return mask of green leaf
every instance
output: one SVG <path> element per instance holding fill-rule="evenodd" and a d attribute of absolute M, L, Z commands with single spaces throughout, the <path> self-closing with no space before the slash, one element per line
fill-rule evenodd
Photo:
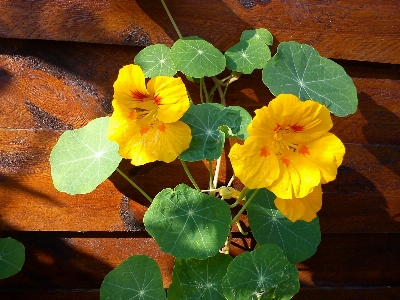
<path fill-rule="evenodd" d="M 255 39 L 255 40 L 259 40 L 265 43 L 266 45 L 271 46 L 273 43 L 273 37 L 271 33 L 266 29 L 262 28 L 258 29 L 248 30 L 243 31 L 241 36 L 240 41 Z"/>
<path fill-rule="evenodd" d="M 178 258 L 192 258 L 203 259 L 215 255 L 224 244 L 228 234 L 230 227 L 231 216 L 229 206 L 227 203 L 219 199 L 197 191 L 184 184 L 180 184 L 174 189 L 165 189 L 158 193 L 149 208 L 146 212 L 144 218 L 144 223 L 147 231 L 156 241 L 163 251 L 169 253 Z"/>
<path fill-rule="evenodd" d="M 226 63 L 224 55 L 210 43 L 196 36 L 187 37 L 177 40 L 171 48 L 171 59 L 178 70 L 182 71 L 185 75 L 197 78 L 201 78 L 207 76 L 211 77 L 221 73 L 225 69 Z"/>
<path fill-rule="evenodd" d="M 50 155 L 51 173 L 53 179 L 53 183 L 57 190 L 71 194 L 84 194 L 93 191 L 96 187 L 107 179 L 115 170 L 122 159 L 118 153 L 119 145 L 107 139 L 107 129 L 109 122 L 109 117 L 98 118 L 90 122 L 84 127 L 80 129 L 66 131 L 60 137 L 57 143 L 52 150 Z"/>
<path fill-rule="evenodd" d="M 117 267 L 106 275 L 100 289 L 100 300 L 112 300 L 119 299 L 123 300 L 128 299 L 140 299 L 144 300 L 151 299 L 166 299 L 165 291 L 163 285 L 161 273 L 156 262 L 150 257 L 142 255 L 136 255 L 130 257 L 124 261 Z"/>
<path fill-rule="evenodd" d="M 277 54 L 270 59 L 264 69 L 262 75 L 263 81 L 274 95 L 285 93 L 295 95 L 302 100 L 306 100 L 310 99 L 327 106 L 332 113 L 338 116 L 345 116 L 355 112 L 358 104 L 356 89 L 352 80 L 340 65 L 326 58 L 321 57 L 317 51 L 309 45 L 301 44 L 294 42 L 286 42 L 279 45 Z"/>
<path fill-rule="evenodd" d="M 225 139 L 225 135 L 223 131 L 229 132 L 234 136 L 244 139 L 248 136 L 247 127 L 251 120 L 250 115 L 242 108 L 234 106 L 230 107 L 225 107 L 219 104 L 211 103 L 202 104 L 191 106 L 181 119 L 184 122 L 191 128 L 192 134 L 192 139 L 189 148 L 180 155 L 180 159 L 191 162 L 204 159 L 211 160 L 217 159 L 222 153 Z M 224 125 L 229 126 L 229 131 Z"/>
<path fill-rule="evenodd" d="M 263 69 L 267 62 L 271 57 L 271 53 L 269 48 L 263 41 L 255 39 L 241 41 L 226 51 L 225 54 L 227 62 L 227 67 L 231 70 L 239 72 L 246 74 L 250 74 L 256 69 Z"/>
<path fill-rule="evenodd" d="M 232 257 L 228 255 L 219 253 L 215 256 L 204 260 L 190 259 L 176 259 L 174 265 L 172 283 L 168 289 L 168 300 L 193 299 L 225 300 L 222 290 L 222 280 L 225 275 L 228 266 L 232 260 Z"/>
<path fill-rule="evenodd" d="M 251 252 L 245 252 L 237 256 L 230 264 L 226 275 L 223 280 L 223 291 L 225 296 L 228 300 L 267 299 L 278 299 L 282 300 L 291 299 L 294 294 L 298 292 L 300 286 L 298 276 L 297 268 L 288 261 L 279 247 L 275 245 L 270 244 L 262 246 Z"/>
<path fill-rule="evenodd" d="M 261 189 L 252 201 L 247 208 L 248 218 L 249 224 L 252 230 L 254 237 L 259 244 L 276 244 L 281 248 L 290 262 L 294 264 L 305 260 L 312 256 L 316 251 L 321 239 L 321 235 L 318 218 L 310 222 L 300 221 L 293 222 L 288 219 L 275 207 L 274 203 L 275 195 L 266 189 Z"/>
<path fill-rule="evenodd" d="M 146 77 L 151 78 L 157 76 L 174 76 L 177 71 L 170 57 L 170 48 L 163 44 L 156 44 L 148 46 L 140 51 L 136 56 L 134 60 L 135 64 L 139 65 L 142 69 Z"/>
<path fill-rule="evenodd" d="M 8 237 L 9 238 L 0 238 L 0 279 L 7 278 L 14 275 L 19 272 L 24 264 L 25 260 L 25 248 L 23 244 L 16 240 L 12 238 Z"/>

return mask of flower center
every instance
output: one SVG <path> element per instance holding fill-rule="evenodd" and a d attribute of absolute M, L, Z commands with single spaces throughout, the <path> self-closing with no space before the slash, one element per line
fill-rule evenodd
<path fill-rule="evenodd" d="M 297 150 L 298 146 L 299 146 L 295 137 L 295 135 L 303 130 L 305 128 L 302 126 L 297 124 L 291 125 L 280 125 L 278 123 L 274 129 L 274 140 L 273 144 L 275 148 L 275 154 L 280 155 L 284 150 L 288 150 L 294 152 Z"/>

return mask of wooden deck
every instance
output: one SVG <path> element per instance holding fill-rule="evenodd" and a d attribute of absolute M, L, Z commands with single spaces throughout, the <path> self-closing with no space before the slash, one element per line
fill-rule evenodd
<path fill-rule="evenodd" d="M 117 0 L 101 1 L 79 0 L 63 1 L 0 0 L 0 237 L 12 236 L 26 245 L 26 262 L 21 272 L 0 282 L 0 299 L 98 299 L 100 285 L 105 275 L 122 261 L 133 254 L 148 254 L 156 260 L 162 270 L 165 288 L 170 284 L 173 259 L 159 249 L 153 239 L 140 228 L 143 215 L 149 203 L 116 173 L 94 192 L 86 195 L 70 196 L 56 191 L 52 184 L 48 160 L 50 151 L 64 130 L 81 127 L 94 118 L 110 114 L 114 82 L 121 67 L 132 62 L 134 55 L 147 45 L 154 43 L 171 44 L 178 38 L 159 1 L 138 0 L 134 1 Z M 315 256 L 298 265 L 302 287 L 300 293 L 292 299 L 369 299 L 400 299 L 400 2 L 396 0 L 377 1 L 367 0 L 284 1 L 272 0 L 168 0 L 167 4 L 183 36 L 196 35 L 214 43 L 222 52 L 237 42 L 243 30 L 262 27 L 269 29 L 275 37 L 274 49 L 279 42 L 293 40 L 311 45 L 323 55 L 340 63 L 353 79 L 359 95 L 359 108 L 354 115 L 344 118 L 335 118 L 333 131 L 346 145 L 346 155 L 336 180 L 324 186 L 323 208 L 319 214 L 322 233 L 322 241 Z M 133 168 L 127 160 L 119 166 L 152 196 L 165 187 L 172 187 L 181 182 L 189 183 L 179 163 L 156 163 Z M 261 82 L 261 71 L 245 76 L 229 88 L 227 99 L 228 105 L 241 105 L 251 112 L 267 103 L 274 97 Z M 201 162 L 188 165 L 202 187 L 208 186 L 203 175 L 208 167 Z M 251 241 L 236 234 L 234 254 L 249 246 Z M 219 182 L 226 182 L 233 172 L 225 163 Z M 158 179 L 166 174 L 175 174 L 163 180 Z M 195 91 L 196 87 L 188 83 L 189 90 Z"/>

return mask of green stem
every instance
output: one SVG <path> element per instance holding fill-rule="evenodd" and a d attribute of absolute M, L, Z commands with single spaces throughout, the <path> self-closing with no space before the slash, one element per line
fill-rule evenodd
<path fill-rule="evenodd" d="M 232 220 L 230 225 L 232 226 L 232 225 L 236 223 L 241 215 L 251 202 L 260 189 L 256 189 L 248 200 L 246 200 L 246 201 L 240 210 L 237 214 Z"/>
<path fill-rule="evenodd" d="M 210 159 L 209 164 L 209 184 L 210 194 L 215 194 L 213 193 L 215 192 L 211 191 L 217 188 L 213 186 L 213 179 L 212 162 Z"/>
<path fill-rule="evenodd" d="M 148 200 L 151 202 L 153 202 L 153 199 L 146 193 L 135 183 L 126 175 L 119 169 L 117 168 L 116 170 L 120 173 L 122 177 L 123 177 L 133 186 Z"/>
<path fill-rule="evenodd" d="M 246 187 L 244 187 L 244 188 L 241 192 L 238 199 L 234 202 L 236 203 L 231 204 L 230 207 L 231 208 L 235 207 L 241 203 L 241 202 L 250 190 Z"/>
<path fill-rule="evenodd" d="M 225 106 L 226 106 L 225 99 L 225 95 L 223 91 L 222 90 L 221 85 L 221 81 L 219 80 L 214 76 L 213 75 L 212 79 L 217 86 L 217 89 L 221 100 L 221 104 Z"/>
<path fill-rule="evenodd" d="M 192 183 L 193 185 L 196 189 L 196 190 L 201 191 L 199 187 L 191 174 L 186 164 L 183 160 L 180 160 L 183 167 L 188 177 Z"/>
<path fill-rule="evenodd" d="M 248 232 L 244 232 L 244 231 L 241 226 L 239 221 L 237 221 L 236 224 L 240 233 L 245 236 L 249 233 Z"/>
<path fill-rule="evenodd" d="M 214 189 L 215 188 L 217 187 L 218 179 L 220 170 L 222 155 L 217 159 L 215 172 L 214 174 L 213 185 Z"/>
<path fill-rule="evenodd" d="M 200 81 L 199 92 L 200 90 L 200 99 L 201 103 L 204 103 L 203 96 L 203 92 L 204 78 L 201 78 Z"/>
<path fill-rule="evenodd" d="M 204 76 L 203 78 L 201 78 L 203 91 L 204 93 L 205 99 L 206 101 L 204 102 L 208 103 L 210 102 L 210 101 L 208 93 L 207 88 L 204 81 Z"/>
<path fill-rule="evenodd" d="M 164 0 L 161 0 L 161 2 L 171 22 L 179 38 L 182 38 L 182 36 L 176 24 L 165 3 Z"/>

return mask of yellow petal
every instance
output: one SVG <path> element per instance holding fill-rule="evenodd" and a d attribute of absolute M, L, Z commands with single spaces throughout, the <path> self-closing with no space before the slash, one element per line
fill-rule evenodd
<path fill-rule="evenodd" d="M 258 138 L 248 137 L 243 145 L 235 144 L 231 149 L 229 155 L 235 175 L 239 178 L 246 187 L 253 189 L 267 187 L 275 180 L 279 177 L 279 167 L 277 159 L 270 147 L 264 140 Z"/>
<path fill-rule="evenodd" d="M 320 169 L 321 175 L 322 183 L 330 182 L 336 178 L 337 168 L 341 165 L 345 152 L 345 148 L 341 140 L 334 135 L 335 134 L 327 133 L 324 136 L 316 140 L 307 143 L 307 147 L 310 154 L 306 156 Z"/>
<path fill-rule="evenodd" d="M 148 101 L 149 93 L 146 88 L 145 83 L 145 78 L 143 72 L 139 66 L 130 64 L 120 69 L 118 77 L 114 84 L 114 98 L 123 103 L 125 106 L 130 108 L 135 107 L 135 103 L 140 103 L 144 101 Z"/>
<path fill-rule="evenodd" d="M 158 76 L 153 78 L 149 81 L 147 86 L 150 93 L 153 97 L 158 106 L 158 119 L 165 123 L 171 123 L 179 120 L 188 109 L 190 104 L 186 88 L 184 84 L 180 78 L 169 77 L 165 76 Z"/>
<path fill-rule="evenodd" d="M 278 210 L 291 221 L 294 222 L 298 220 L 303 216 L 305 209 L 303 203 L 299 200 L 295 198 L 296 199 L 285 199 L 277 198 L 273 201 Z"/>

